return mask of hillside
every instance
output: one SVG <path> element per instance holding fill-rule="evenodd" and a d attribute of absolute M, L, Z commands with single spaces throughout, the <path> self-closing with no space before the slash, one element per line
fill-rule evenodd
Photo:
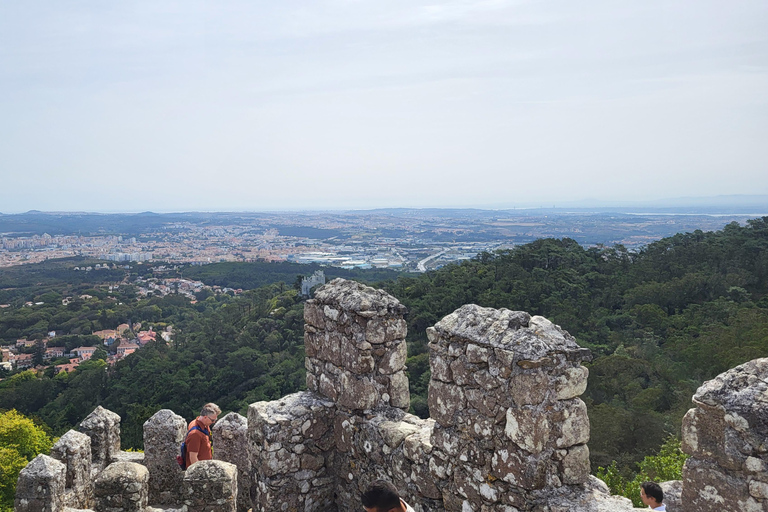
<path fill-rule="evenodd" d="M 720 231 L 679 234 L 652 244 L 635 254 L 620 246 L 585 249 L 571 239 L 543 239 L 508 251 L 478 255 L 475 259 L 415 278 L 402 278 L 385 286 L 409 308 L 410 369 L 413 407 L 418 413 L 425 414 L 428 362 L 424 329 L 465 303 L 527 311 L 553 320 L 574 335 L 581 345 L 593 350 L 588 389 L 584 397 L 589 409 L 592 428 L 590 446 L 593 469 L 617 459 L 622 467 L 630 467 L 644 455 L 655 452 L 665 437 L 679 434 L 681 417 L 690 406 L 690 397 L 702 382 L 738 364 L 768 354 L 768 218 L 751 220 L 745 228 L 733 223 Z"/>
<path fill-rule="evenodd" d="M 585 396 L 592 424 L 591 454 L 594 467 L 616 460 L 623 469 L 633 469 L 633 463 L 656 451 L 668 434 L 677 434 L 682 414 L 690 407 L 690 396 L 702 381 L 744 361 L 768 354 L 768 217 L 741 227 L 735 223 L 718 232 L 681 234 L 661 240 L 634 254 L 620 246 L 585 249 L 572 240 L 544 239 L 506 251 L 481 254 L 471 260 L 416 277 L 403 276 L 382 285 L 408 307 L 410 356 L 408 360 L 414 412 L 426 416 L 426 389 L 429 367 L 424 329 L 465 303 L 522 310 L 548 317 L 571 332 L 583 346 L 593 349 L 589 385 Z M 95 297 L 75 307 L 57 307 L 33 318 L 41 330 L 62 325 L 64 319 L 82 335 L 129 320 L 160 329 L 173 324 L 175 334 L 171 343 L 153 342 L 105 371 L 106 363 L 94 361 L 69 374 L 23 372 L 0 382 L 0 409 L 16 408 L 26 415 L 35 415 L 59 434 L 84 417 L 95 405 L 100 404 L 122 414 L 125 446 L 141 446 L 140 424 L 159 409 L 167 407 L 190 418 L 204 401 L 215 401 L 225 409 L 243 412 L 249 402 L 274 398 L 304 388 L 303 343 L 303 303 L 294 291 L 275 283 L 239 295 L 216 294 L 194 303 L 180 295 L 141 298 L 127 290 L 119 300 Z M 0 334 L 26 328 L 8 323 L 21 321 L 19 310 L 0 311 Z M 212 275 L 198 276 L 202 280 L 248 278 L 256 282 L 263 277 L 222 273 L 217 276 L 213 265 L 201 268 Z"/>

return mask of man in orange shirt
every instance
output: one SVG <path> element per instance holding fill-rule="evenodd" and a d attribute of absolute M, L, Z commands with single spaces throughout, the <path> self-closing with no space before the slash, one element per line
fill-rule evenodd
<path fill-rule="evenodd" d="M 216 421 L 222 410 L 215 404 L 209 403 L 204 405 L 199 416 L 189 424 L 188 433 L 186 439 L 186 466 L 187 468 L 198 461 L 203 460 L 211 460 L 212 456 L 211 433 L 210 428 Z"/>

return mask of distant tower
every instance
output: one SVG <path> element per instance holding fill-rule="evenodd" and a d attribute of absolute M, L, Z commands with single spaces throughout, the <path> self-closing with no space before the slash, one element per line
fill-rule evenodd
<path fill-rule="evenodd" d="M 319 284 L 325 284 L 325 276 L 323 270 L 318 270 L 311 275 L 311 276 L 303 278 L 301 284 L 301 292 L 303 297 L 309 297 L 311 288 Z"/>

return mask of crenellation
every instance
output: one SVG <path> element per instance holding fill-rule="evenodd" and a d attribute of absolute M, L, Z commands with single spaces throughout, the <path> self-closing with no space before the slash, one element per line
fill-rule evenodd
<path fill-rule="evenodd" d="M 251 499 L 255 510 L 272 510 L 278 504 L 287 503 L 288 509 L 301 510 L 322 510 L 333 505 L 333 482 L 328 469 L 333 461 L 335 441 L 333 429 L 333 403 L 308 392 L 291 394 L 277 401 L 256 403 L 249 406 L 247 422 L 249 451 L 251 462 Z"/>
<path fill-rule="evenodd" d="M 331 511 L 359 509 L 361 492 L 378 477 L 391 480 L 417 512 L 628 512 L 634 509 L 628 499 L 610 495 L 605 484 L 589 474 L 589 415 L 580 395 L 585 391 L 589 372 L 581 363 L 591 358 L 566 331 L 546 319 L 521 312 L 464 305 L 427 330 L 431 374 L 428 401 L 432 417 L 424 420 L 407 413 L 410 397 L 405 365 L 407 359 L 405 308 L 387 293 L 339 278 L 318 289 L 305 308 L 307 390 L 273 401 L 250 404 L 247 418 L 231 412 L 214 427 L 216 461 L 200 461 L 183 473 L 174 460 L 187 429 L 185 419 L 162 409 L 144 424 L 145 454 L 120 452 L 120 416 L 99 407 L 80 424 L 81 431 L 64 434 L 52 451 L 55 458 L 40 455 L 22 471 L 17 489 L 17 512 L 83 510 L 93 503 L 95 512 L 131 510 L 216 510 L 265 512 L 275 510 Z M 683 449 L 692 456 L 684 467 L 683 482 L 664 482 L 670 509 L 695 512 L 768 509 L 768 359 L 758 359 L 723 374 L 700 387 L 683 422 Z M 91 474 L 96 483 L 89 502 Z"/>
<path fill-rule="evenodd" d="M 237 468 L 237 485 L 238 489 L 237 506 L 238 512 L 247 512 L 251 507 L 250 498 L 251 480 L 251 460 L 249 456 L 248 437 L 248 423 L 246 418 L 239 414 L 231 412 L 219 419 L 213 428 L 215 441 L 214 459 L 234 464 Z"/>
<path fill-rule="evenodd" d="M 148 506 L 149 486 L 149 471 L 145 466 L 130 462 L 114 462 L 108 466 L 99 474 L 94 483 L 95 512 L 144 512 Z"/>
<path fill-rule="evenodd" d="M 120 416 L 113 412 L 106 409 L 101 406 L 97 406 L 95 410 L 82 421 L 78 430 L 91 438 L 91 451 L 92 455 L 93 469 L 99 471 L 109 465 L 120 450 Z"/>
<path fill-rule="evenodd" d="M 237 486 L 237 467 L 232 464 L 218 460 L 206 460 L 195 463 L 184 473 L 182 494 L 184 509 L 199 512 L 236 512 L 238 491 Z"/>
<path fill-rule="evenodd" d="M 684 417 L 682 427 L 682 448 L 690 457 L 684 466 L 681 500 L 685 511 L 696 512 L 749 510 L 768 511 L 768 477 L 765 467 L 768 462 L 768 380 L 768 358 L 754 360 L 734 368 L 703 384 L 692 397 L 694 406 Z"/>
<path fill-rule="evenodd" d="M 36 457 L 21 471 L 17 482 L 14 508 L 14 512 L 61 512 L 64 507 L 63 498 L 65 493 L 67 476 L 67 466 L 61 462 L 49 456 L 42 454 Z"/>
<path fill-rule="evenodd" d="M 93 483 L 90 477 L 92 464 L 91 445 L 91 438 L 86 435 L 71 429 L 61 437 L 52 448 L 50 456 L 66 465 L 65 491 L 62 500 L 64 506 L 87 509 L 93 505 Z"/>
<path fill-rule="evenodd" d="M 161 409 L 146 421 L 143 426 L 143 434 L 145 453 L 144 464 L 149 470 L 149 499 L 151 503 L 159 505 L 171 505 L 179 502 L 184 473 L 180 468 L 175 458 L 180 452 L 180 446 L 187 434 L 187 422 L 180 416 L 168 409 Z"/>

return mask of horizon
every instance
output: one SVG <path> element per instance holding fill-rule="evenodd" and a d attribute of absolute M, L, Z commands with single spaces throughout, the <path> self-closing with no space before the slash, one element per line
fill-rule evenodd
<path fill-rule="evenodd" d="M 737 214 L 747 216 L 751 215 L 760 216 L 768 215 L 768 199 L 768 195 L 750 194 L 732 194 L 712 196 L 694 196 L 658 199 L 654 201 L 605 201 L 585 199 L 576 201 L 558 202 L 536 206 L 532 204 L 516 206 L 487 205 L 465 206 L 446 205 L 442 206 L 384 206 L 361 208 L 309 208 L 259 209 L 228 209 L 222 208 L 200 209 L 156 210 L 49 210 L 31 209 L 20 211 L 0 211 L 0 215 L 47 214 L 73 215 L 78 214 L 110 215 L 165 214 L 202 214 L 207 213 L 256 214 L 354 212 L 360 213 L 384 210 L 479 210 L 483 211 L 554 210 L 572 209 L 576 213 L 590 213 L 583 210 L 596 210 L 595 213 L 605 213 L 604 210 L 616 209 L 620 210 L 633 208 L 644 209 L 652 208 L 665 209 L 734 209 L 746 207 L 738 200 L 747 200 L 748 207 L 764 207 L 763 212 L 737 212 Z M 637 212 L 641 214 L 651 214 L 654 212 Z M 707 215 L 709 214 L 698 212 L 694 214 Z M 713 212 L 708 215 L 719 215 Z M 627 214 L 632 212 L 619 212 Z"/>

